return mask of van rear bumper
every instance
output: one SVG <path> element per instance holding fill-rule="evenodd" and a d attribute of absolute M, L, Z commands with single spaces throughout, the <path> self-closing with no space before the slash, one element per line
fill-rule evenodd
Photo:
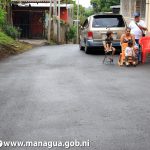
<path fill-rule="evenodd" d="M 86 42 L 86 46 L 90 48 L 91 47 L 103 47 L 103 41 L 93 40 L 87 40 Z M 120 47 L 120 41 L 119 40 L 117 41 L 113 41 L 112 45 L 114 46 L 112 47 Z"/>

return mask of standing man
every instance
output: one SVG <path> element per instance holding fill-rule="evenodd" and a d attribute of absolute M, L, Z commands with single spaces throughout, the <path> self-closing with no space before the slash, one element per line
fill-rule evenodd
<path fill-rule="evenodd" d="M 145 31 L 147 31 L 147 29 L 146 25 L 144 21 L 140 19 L 140 13 L 136 12 L 135 14 L 134 12 L 134 20 L 130 22 L 129 26 L 131 29 L 131 33 L 135 35 L 135 40 L 137 45 L 139 46 L 139 39 L 144 36 L 145 36 Z M 138 61 L 141 62 L 141 51 L 139 47 L 138 56 Z"/>

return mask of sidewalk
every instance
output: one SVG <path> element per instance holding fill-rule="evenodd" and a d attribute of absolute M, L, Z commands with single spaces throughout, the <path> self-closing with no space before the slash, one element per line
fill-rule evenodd
<path fill-rule="evenodd" d="M 47 40 L 45 39 L 21 39 L 18 41 L 29 43 L 33 45 L 34 46 L 42 46 L 47 44 Z"/>

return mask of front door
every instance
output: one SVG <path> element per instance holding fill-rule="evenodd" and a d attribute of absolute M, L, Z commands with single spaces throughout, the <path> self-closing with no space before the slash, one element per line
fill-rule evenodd
<path fill-rule="evenodd" d="M 30 29 L 31 33 L 30 34 L 32 38 L 43 38 L 44 30 L 44 26 L 43 19 L 44 21 L 43 17 L 44 19 L 43 12 L 33 12 L 31 13 L 30 24 Z"/>

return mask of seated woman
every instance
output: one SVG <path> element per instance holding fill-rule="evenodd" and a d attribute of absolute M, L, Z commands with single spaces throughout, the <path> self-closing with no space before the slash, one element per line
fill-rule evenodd
<path fill-rule="evenodd" d="M 121 45 L 124 44 L 128 45 L 128 41 L 131 40 L 133 41 L 133 45 L 135 45 L 135 38 L 133 34 L 131 34 L 131 30 L 128 26 L 125 31 L 125 34 L 122 35 L 120 41 Z"/>
<path fill-rule="evenodd" d="M 129 40 L 132 40 L 133 41 L 133 45 L 135 45 L 135 38 L 133 34 L 131 34 L 131 30 L 128 26 L 125 31 L 125 34 L 122 35 L 120 40 L 122 51 L 119 57 L 118 65 L 119 63 L 119 65 L 123 65 L 125 62 L 125 49 L 128 45 Z"/>

